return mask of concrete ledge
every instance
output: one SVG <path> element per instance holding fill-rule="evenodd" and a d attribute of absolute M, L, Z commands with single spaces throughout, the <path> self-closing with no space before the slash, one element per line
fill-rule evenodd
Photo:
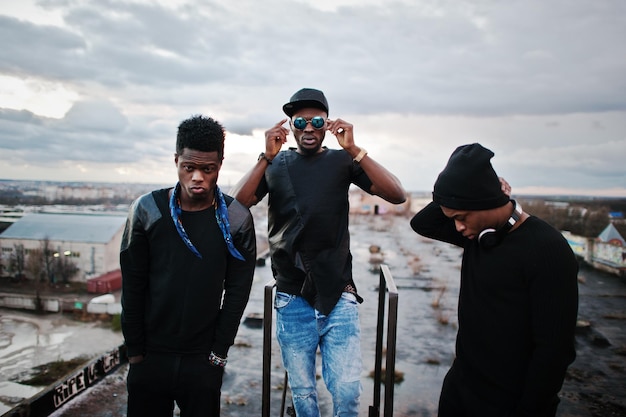
<path fill-rule="evenodd" d="M 4 293 L 0 293 L 0 307 L 37 311 L 37 297 L 33 295 L 14 294 Z M 39 301 L 41 304 L 41 310 L 47 312 L 60 312 L 60 300 L 56 298 L 43 297 L 39 297 Z"/>
<path fill-rule="evenodd" d="M 70 373 L 34 396 L 21 402 L 15 407 L 0 417 L 47 417 L 55 411 L 80 395 L 90 387 L 101 381 L 106 376 L 114 372 L 123 364 L 127 362 L 126 349 L 124 345 L 120 345 L 119 347 L 89 362 L 84 366 Z"/>

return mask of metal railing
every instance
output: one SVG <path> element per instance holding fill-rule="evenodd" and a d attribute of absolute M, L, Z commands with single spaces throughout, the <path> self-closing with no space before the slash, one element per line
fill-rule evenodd
<path fill-rule="evenodd" d="M 387 313 L 387 327 L 386 350 L 385 375 L 384 417 L 392 417 L 393 413 L 393 399 L 395 379 L 395 368 L 397 325 L 398 303 L 398 291 L 390 271 L 387 265 L 381 263 L 380 268 L 379 292 L 377 326 L 376 337 L 374 382 L 373 405 L 369 407 L 369 417 L 380 417 L 381 388 L 382 374 L 382 357 L 383 335 L 385 324 L 385 296 L 388 292 L 389 303 Z"/>
<path fill-rule="evenodd" d="M 398 291 L 388 266 L 380 264 L 380 275 L 377 325 L 376 336 L 374 382 L 373 404 L 369 408 L 369 417 L 380 417 L 381 394 L 383 347 L 383 335 L 385 328 L 385 310 L 386 298 L 389 298 L 387 313 L 386 357 L 384 373 L 385 394 L 384 399 L 384 417 L 392 417 L 393 411 L 393 401 L 395 378 L 395 366 L 398 304 Z M 271 387 L 271 354 L 272 332 L 273 295 L 276 282 L 273 278 L 264 285 L 263 342 L 263 366 L 262 389 L 262 417 L 270 417 Z M 284 416 L 287 388 L 287 374 L 285 371 L 280 417 Z"/>
<path fill-rule="evenodd" d="M 276 284 L 275 278 L 265 283 L 264 292 L 264 303 L 263 326 L 263 365 L 262 388 L 262 417 L 270 417 L 270 412 L 271 377 L 271 347 L 272 337 L 273 291 Z M 284 389 L 286 393 L 286 382 Z M 280 415 L 282 417 L 283 410 Z"/>

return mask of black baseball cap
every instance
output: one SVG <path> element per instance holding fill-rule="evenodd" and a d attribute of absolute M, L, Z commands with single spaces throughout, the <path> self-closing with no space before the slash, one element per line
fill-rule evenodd
<path fill-rule="evenodd" d="M 299 110 L 303 108 L 317 108 L 323 110 L 328 114 L 328 104 L 323 92 L 319 90 L 310 88 L 303 88 L 293 94 L 288 103 L 283 106 L 283 111 L 290 117 Z"/>

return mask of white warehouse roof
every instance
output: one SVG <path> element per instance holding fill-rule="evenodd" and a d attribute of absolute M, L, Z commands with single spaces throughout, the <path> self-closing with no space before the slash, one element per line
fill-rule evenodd
<path fill-rule="evenodd" d="M 53 241 L 60 241 L 94 243 L 108 243 L 119 230 L 125 225 L 126 217 L 118 215 L 69 214 L 31 213 L 25 215 L 0 234 L 0 238 L 44 240 L 46 238 Z"/>

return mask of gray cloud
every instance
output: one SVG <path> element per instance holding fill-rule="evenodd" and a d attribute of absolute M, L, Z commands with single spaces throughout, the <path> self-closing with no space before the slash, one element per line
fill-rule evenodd
<path fill-rule="evenodd" d="M 341 6 L 303 0 L 176 2 L 177 6 L 165 7 L 156 2 L 96 0 L 44 2 L 47 12 L 61 15 L 65 25 L 43 24 L 0 10 L 0 75 L 58 83 L 78 96 L 63 118 L 53 119 L 25 110 L 0 109 L 0 160 L 41 161 L 52 171 L 55 158 L 69 164 L 86 162 L 140 166 L 171 158 L 176 125 L 184 118 L 197 113 L 210 114 L 221 120 L 231 134 L 249 136 L 267 128 L 282 118 L 281 106 L 296 89 L 305 86 L 321 88 L 329 95 L 331 117 L 343 117 L 368 126 L 361 137 L 367 142 L 376 133 L 400 148 L 384 150 L 385 155 L 394 155 L 393 165 L 408 178 L 407 188 L 430 188 L 429 179 L 457 145 L 472 140 L 485 141 L 525 162 L 510 171 L 514 178 L 533 184 L 572 185 L 572 181 L 592 187 L 624 186 L 624 163 L 605 153 L 626 155 L 624 123 L 615 121 L 626 116 L 626 62 L 620 42 L 626 37 L 626 3 L 620 0 L 531 0 L 523 2 L 424 0 L 417 2 L 343 2 Z M 262 150 L 262 142 L 249 149 L 233 149 L 230 168 L 238 172 L 251 155 Z M 415 141 L 432 143 L 430 156 L 424 155 L 423 166 L 432 166 L 425 176 L 413 173 L 422 151 Z M 378 132 L 369 119 L 397 123 Z M 432 160 L 432 151 L 442 158 L 439 164 Z"/>

